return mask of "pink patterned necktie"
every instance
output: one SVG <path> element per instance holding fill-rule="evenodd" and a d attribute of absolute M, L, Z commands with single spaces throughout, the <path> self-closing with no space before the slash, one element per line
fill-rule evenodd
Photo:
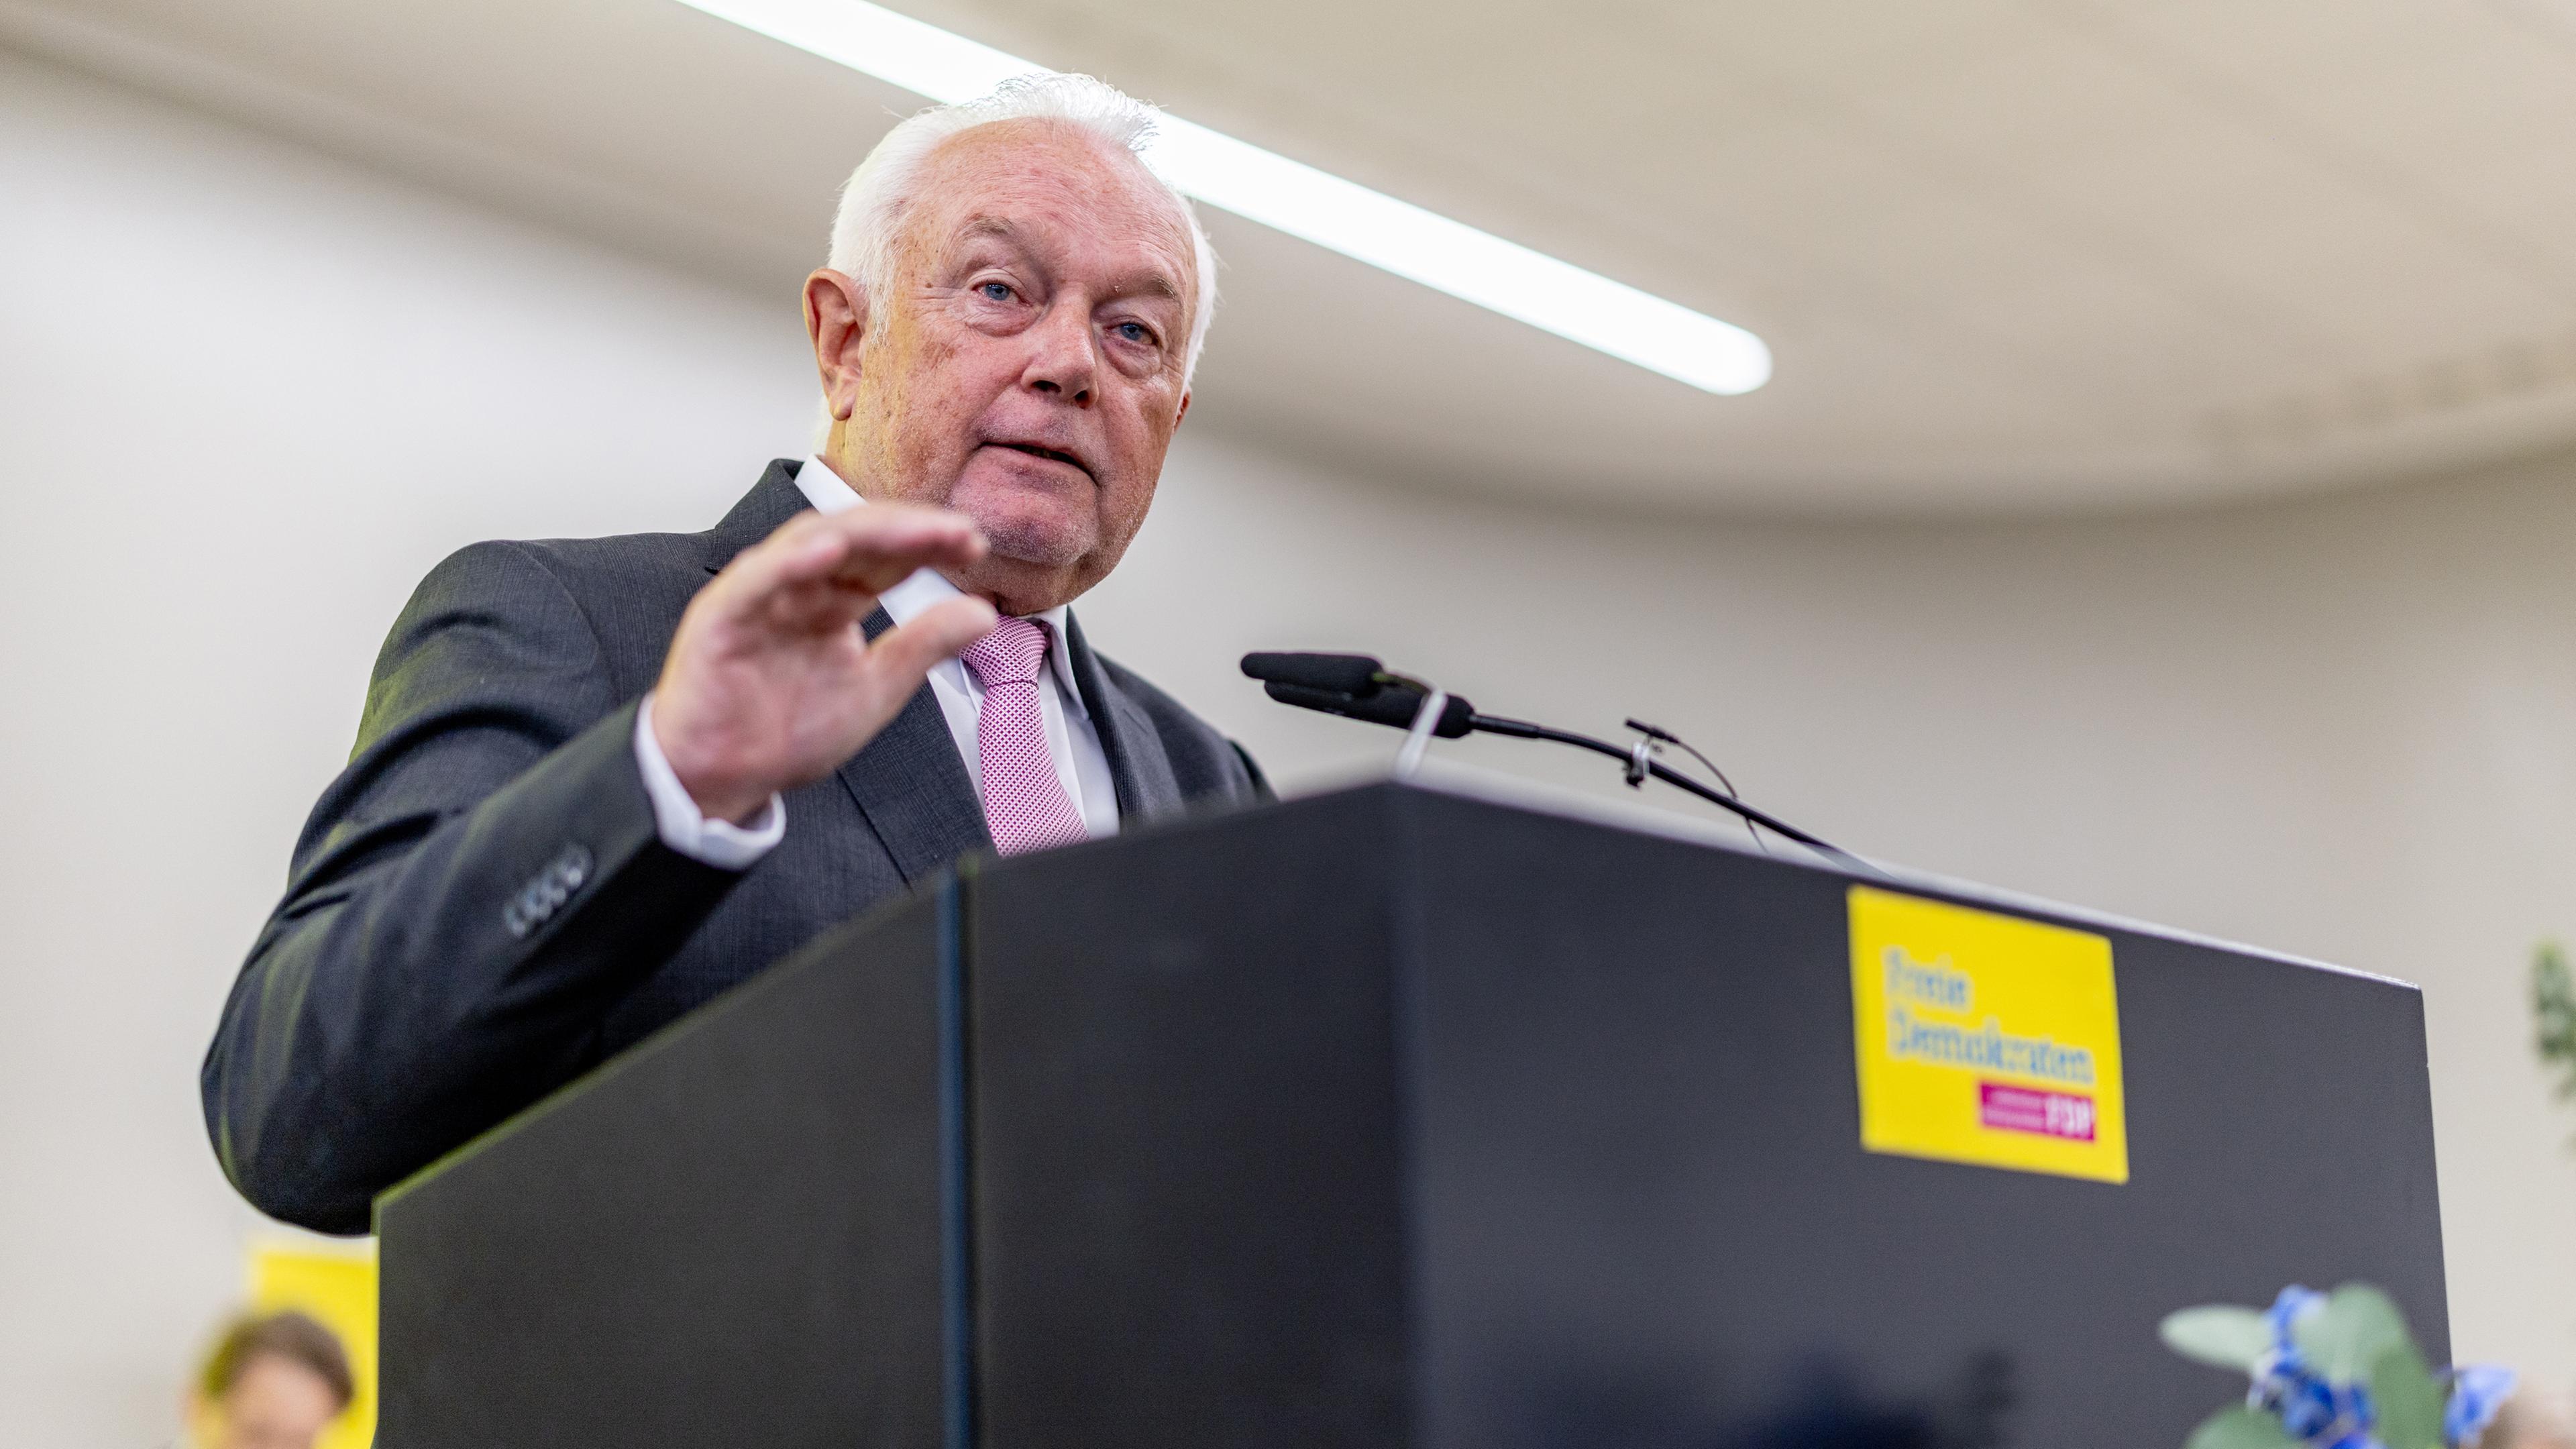
<path fill-rule="evenodd" d="M 1004 618 L 995 629 L 967 649 L 961 657 L 985 689 L 977 729 L 982 792 L 990 833 L 1000 854 L 1010 855 L 1086 839 L 1086 830 L 1053 763 L 1045 735 L 1038 682 L 1050 642 L 1050 631 L 1039 623 L 1023 618 Z"/>

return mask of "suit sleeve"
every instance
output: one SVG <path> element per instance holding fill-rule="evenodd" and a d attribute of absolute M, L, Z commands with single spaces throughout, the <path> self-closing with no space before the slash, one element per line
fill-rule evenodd
<path fill-rule="evenodd" d="M 1271 785 L 1253 757 L 1238 741 L 1227 740 L 1248 776 L 1252 802 L 1265 804 L 1275 802 L 1276 796 Z"/>
<path fill-rule="evenodd" d="M 618 700 L 587 618 L 532 548 L 507 543 L 469 547 L 432 571 L 397 621 L 376 667 L 355 752 L 313 811 L 296 851 L 286 895 L 257 938 L 225 1008 L 200 1078 L 209 1133 L 228 1178 L 270 1215 L 329 1233 L 365 1232 L 373 1196 L 594 1064 L 601 1016 L 631 986 L 671 957 L 739 876 L 686 858 L 662 843 L 634 750 L 635 702 Z"/>

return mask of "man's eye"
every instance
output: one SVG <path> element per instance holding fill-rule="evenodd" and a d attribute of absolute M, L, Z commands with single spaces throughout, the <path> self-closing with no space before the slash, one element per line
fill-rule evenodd
<path fill-rule="evenodd" d="M 977 291 L 989 300 L 1004 302 L 1011 300 L 1015 294 L 1013 290 L 1008 284 L 997 281 L 989 281 L 978 285 Z"/>
<path fill-rule="evenodd" d="M 1151 344 L 1156 340 L 1151 330 L 1140 323 L 1128 322 L 1118 325 L 1117 334 L 1132 342 Z"/>

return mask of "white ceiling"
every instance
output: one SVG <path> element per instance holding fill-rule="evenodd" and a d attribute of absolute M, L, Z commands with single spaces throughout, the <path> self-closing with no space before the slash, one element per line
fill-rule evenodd
<path fill-rule="evenodd" d="M 1550 497 L 1739 510 L 1899 513 L 2144 507 L 2355 484 L 2576 441 L 2576 0 L 1945 0 L 1591 0 L 1587 3 L 1343 0 L 1217 7 L 1180 0 L 897 0 L 898 8 L 1046 64 L 1092 71 L 1183 114 L 1752 328 L 1776 351 L 1775 382 L 1746 398 L 1714 398 L 1215 212 L 1226 294 L 1192 419 L 1398 480 Z M 662 0 L 0 0 L 0 38 L 790 300 L 818 253 L 836 182 L 913 97 Z"/>

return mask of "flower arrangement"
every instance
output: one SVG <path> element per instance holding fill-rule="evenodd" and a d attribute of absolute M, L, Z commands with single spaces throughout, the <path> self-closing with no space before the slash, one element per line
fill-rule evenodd
<path fill-rule="evenodd" d="M 2295 1285 L 2284 1289 L 2268 1311 L 2224 1304 L 2195 1307 L 2170 1314 L 2159 1327 L 2164 1343 L 2187 1359 L 2248 1374 L 2250 1385 L 2244 1405 L 2223 1409 L 2196 1428 L 2185 1449 L 2473 1449 L 2513 1390 L 2516 1377 L 2507 1369 L 2471 1365 L 2437 1374 L 2427 1366 L 2394 1304 L 2377 1288 L 2353 1282 L 2326 1294 Z"/>

